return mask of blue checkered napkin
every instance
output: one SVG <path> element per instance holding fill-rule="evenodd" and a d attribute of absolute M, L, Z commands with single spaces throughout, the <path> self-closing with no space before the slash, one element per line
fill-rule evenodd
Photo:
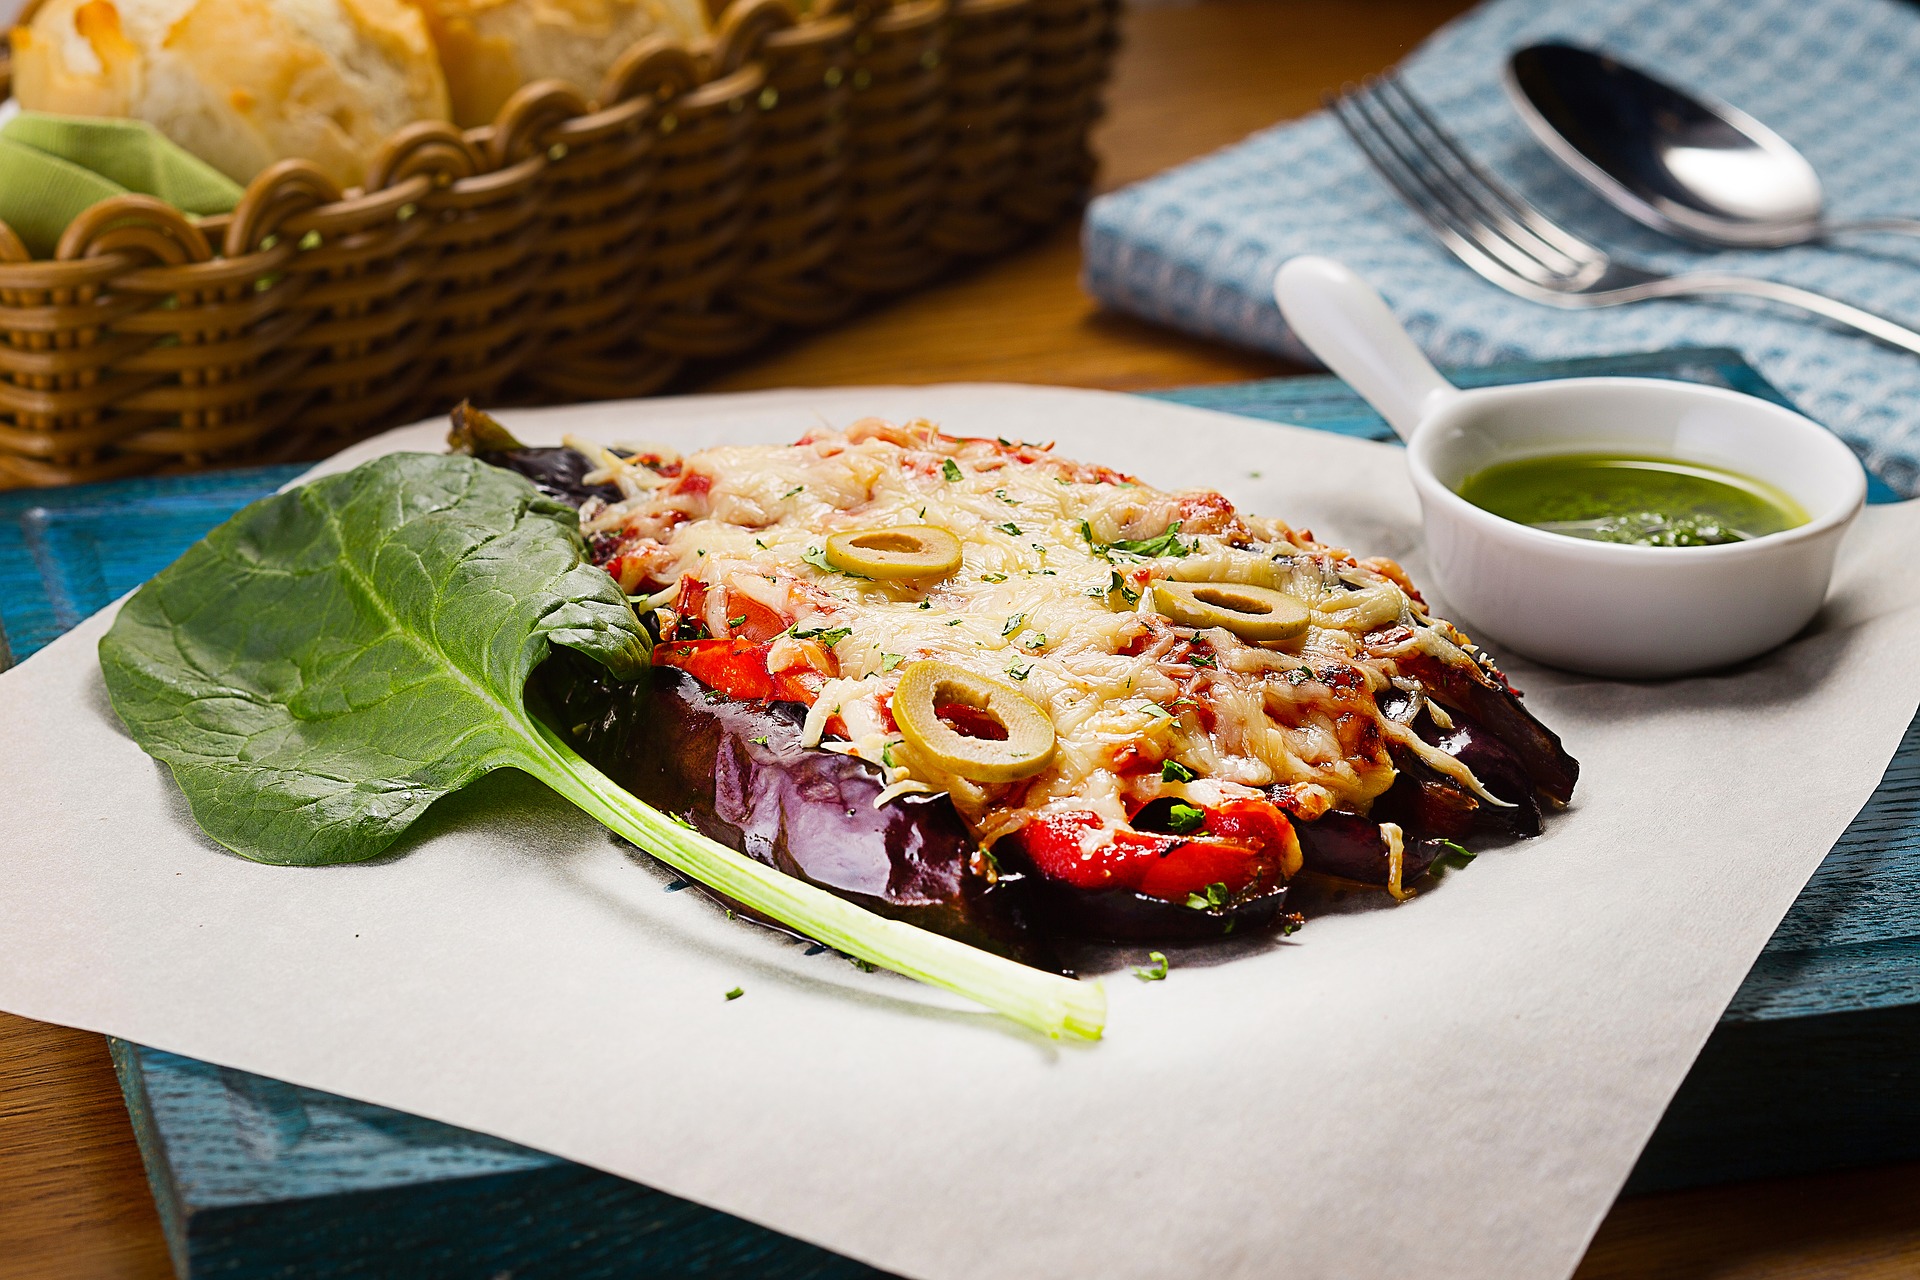
<path fill-rule="evenodd" d="M 1739 302 L 1655 302 L 1592 312 L 1564 312 L 1512 298 L 1456 263 L 1370 169 L 1335 123 L 1321 112 L 1093 202 L 1085 228 L 1087 285 L 1112 307 L 1176 326 L 1304 359 L 1270 297 L 1272 274 L 1287 257 L 1308 251 L 1339 257 L 1376 285 L 1436 362 L 1467 364 L 1695 346 L 1734 347 L 1809 413 L 1834 428 L 1898 491 L 1920 493 L 1920 359 L 1790 312 Z M 1858 236 L 1841 248 L 1703 252 L 1680 246 L 1614 212 L 1538 147 L 1506 101 L 1499 75 L 1510 50 L 1552 38 L 1604 48 L 1666 79 L 1730 100 L 1776 128 L 1809 156 L 1826 183 L 1832 214 L 1920 213 L 1920 8 L 1884 0 L 1493 0 L 1434 35 L 1405 65 L 1408 82 L 1473 153 L 1555 218 L 1622 255 L 1656 266 L 1724 268 L 1790 281 L 1920 327 L 1920 237 Z"/>

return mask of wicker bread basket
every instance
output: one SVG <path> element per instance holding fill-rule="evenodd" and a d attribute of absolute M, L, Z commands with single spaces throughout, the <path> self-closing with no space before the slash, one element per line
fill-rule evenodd
<path fill-rule="evenodd" d="M 996 253 L 1076 208 L 1093 173 L 1085 136 L 1098 114 L 1118 0 L 827 0 L 799 18 L 784 0 L 734 0 L 719 17 L 710 46 L 690 51 L 657 39 L 634 45 L 610 71 L 594 102 L 559 81 L 526 85 L 484 129 L 418 122 L 387 141 L 363 190 L 339 191 L 309 163 L 282 161 L 254 178 L 232 215 L 195 222 L 147 196 L 121 196 L 94 206 L 67 228 L 53 260 L 34 261 L 0 223 L 0 490 L 316 456 L 369 433 L 440 411 L 460 398 L 604 399 L 655 392 L 690 359 L 743 352 L 780 326 L 823 326 L 870 296 L 912 288 L 959 258 Z"/>

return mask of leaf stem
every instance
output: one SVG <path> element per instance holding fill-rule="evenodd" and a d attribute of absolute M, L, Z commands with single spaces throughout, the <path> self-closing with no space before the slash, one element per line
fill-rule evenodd
<path fill-rule="evenodd" d="M 764 865 L 678 823 L 630 794 L 586 761 L 547 726 L 531 716 L 523 722 L 532 752 L 520 765 L 603 824 L 678 871 L 826 945 L 870 963 L 961 995 L 1046 1035 L 1100 1039 L 1107 1006 L 1103 987 L 1043 972 L 906 923 L 881 917 L 812 885 Z"/>

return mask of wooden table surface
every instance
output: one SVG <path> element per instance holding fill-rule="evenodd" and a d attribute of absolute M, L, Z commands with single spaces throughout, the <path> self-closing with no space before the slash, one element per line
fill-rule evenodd
<path fill-rule="evenodd" d="M 760 359 L 707 377 L 696 389 L 988 379 L 1136 390 L 1300 372 L 1285 362 L 1200 341 L 1100 312 L 1079 290 L 1076 233 L 1065 229 L 1023 252 L 871 312 L 832 332 L 792 339 Z M 1437 25 L 1468 6 L 1455 0 L 1205 0 L 1133 11 L 1100 139 L 1103 188 L 1124 184 L 1316 107 L 1322 92 L 1392 63 Z M 157 1280 L 171 1274 L 164 1244 L 102 1038 L 0 1014 L 0 1277 L 122 1277 Z M 1920 1165 L 1626 1199 L 1611 1210 L 1578 1273 L 1579 1280 L 1652 1277 L 1688 1280 L 1883 1280 L 1920 1275 Z M 1443 1188 L 1426 1212 L 1448 1211 Z"/>

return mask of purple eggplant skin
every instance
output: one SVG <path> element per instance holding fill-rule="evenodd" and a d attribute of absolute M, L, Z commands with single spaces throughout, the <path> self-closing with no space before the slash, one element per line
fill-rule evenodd
<path fill-rule="evenodd" d="M 1535 789 L 1559 806 L 1569 803 L 1579 774 L 1579 763 L 1566 751 L 1559 738 L 1528 711 L 1503 677 L 1478 666 L 1464 667 L 1424 658 L 1401 660 L 1402 669 L 1422 682 L 1430 696 L 1444 704 L 1457 720 L 1463 718 L 1479 726 L 1505 745 Z"/>
<path fill-rule="evenodd" d="M 1288 895 L 1285 885 L 1246 901 L 1223 906 L 1198 909 L 1122 889 L 1085 890 L 1033 875 L 1032 906 L 1035 922 L 1051 933 L 1074 938 L 1117 943 L 1176 943 L 1199 942 L 1269 930 L 1278 923 Z"/>
<path fill-rule="evenodd" d="M 615 485 L 586 485 L 585 478 L 596 465 L 570 448 L 522 447 L 483 454 L 484 461 L 517 473 L 528 479 L 544 494 L 578 508 L 589 498 L 598 497 L 609 503 L 619 501 L 622 495 Z"/>
<path fill-rule="evenodd" d="M 1333 811 L 1312 822 L 1294 826 L 1302 849 L 1304 871 L 1380 887 L 1388 885 L 1390 877 L 1390 852 L 1378 826 L 1383 818 Z M 1409 832 L 1403 841 L 1401 883 L 1410 886 L 1447 850 L 1439 838 Z"/>
<path fill-rule="evenodd" d="M 526 447 L 492 416 L 467 401 L 461 401 L 450 413 L 449 445 L 454 452 L 466 454 L 517 473 L 530 480 L 545 495 L 579 508 L 591 496 L 610 502 L 618 501 L 622 495 L 614 485 L 588 485 L 584 478 L 595 469 L 595 464 L 569 447 Z"/>
<path fill-rule="evenodd" d="M 1390 872 L 1389 850 L 1378 824 L 1392 821 L 1403 830 L 1402 884 L 1411 884 L 1447 850 L 1443 841 L 1457 841 L 1484 834 L 1526 838 L 1539 834 L 1543 824 L 1538 788 L 1514 751 L 1499 737 L 1459 714 L 1450 729 L 1441 730 L 1424 711 L 1411 726 L 1420 737 L 1467 766 L 1493 796 L 1508 803 L 1505 807 L 1488 804 L 1402 746 L 1390 748 L 1398 778 L 1375 802 L 1366 816 L 1334 811 L 1315 821 L 1295 823 L 1305 870 L 1376 886 L 1387 885 Z"/>
<path fill-rule="evenodd" d="M 1476 830 L 1492 829 L 1523 838 L 1539 835 L 1543 828 L 1539 794 L 1519 757 L 1504 741 L 1480 725 L 1457 719 L 1453 729 L 1438 733 L 1431 740 L 1440 749 L 1466 766 L 1490 794 L 1512 806 L 1505 808 L 1481 802 L 1476 811 Z"/>
<path fill-rule="evenodd" d="M 684 819 L 701 832 L 755 859 L 874 911 L 1040 967 L 1058 967 L 1031 918 L 1030 883 L 1017 874 L 991 882 L 969 869 L 976 843 L 947 798 L 905 796 L 876 809 L 874 802 L 884 785 L 877 769 L 852 757 L 801 746 L 803 706 L 732 701 L 711 693 L 681 671 L 657 667 L 647 679 L 622 684 L 569 654 L 558 654 L 535 673 L 535 693 L 581 755 L 641 800 Z"/>

